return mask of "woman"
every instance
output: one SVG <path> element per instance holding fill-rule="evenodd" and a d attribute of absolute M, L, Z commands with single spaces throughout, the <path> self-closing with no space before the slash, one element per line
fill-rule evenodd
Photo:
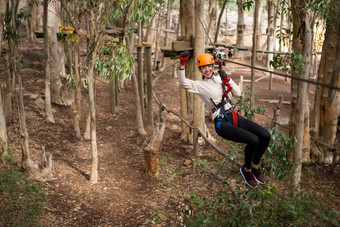
<path fill-rule="evenodd" d="M 240 172 L 246 182 L 250 187 L 255 188 L 260 184 L 265 184 L 265 179 L 261 172 L 259 165 L 260 160 L 267 148 L 270 141 L 270 133 L 266 129 L 254 122 L 238 115 L 227 94 L 225 95 L 227 91 L 232 93 L 232 95 L 239 97 L 241 93 L 239 86 L 231 79 L 227 75 L 224 70 L 219 70 L 220 77 L 214 74 L 214 60 L 212 55 L 208 53 L 204 53 L 198 56 L 197 61 L 197 65 L 203 76 L 203 81 L 198 81 L 190 80 L 185 77 L 185 68 L 186 62 L 189 58 L 189 52 L 185 51 L 180 54 L 180 63 L 178 77 L 178 81 L 180 85 L 189 92 L 197 94 L 211 111 L 212 112 L 211 116 L 215 123 L 215 128 L 218 135 L 228 140 L 247 144 L 244 151 L 245 157 L 245 164 L 240 168 Z"/>

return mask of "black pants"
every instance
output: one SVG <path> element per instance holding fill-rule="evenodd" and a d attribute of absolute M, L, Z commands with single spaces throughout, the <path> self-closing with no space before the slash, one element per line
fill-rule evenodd
<path fill-rule="evenodd" d="M 247 144 L 244 151 L 245 155 L 245 167 L 249 169 L 251 168 L 251 162 L 258 165 L 260 160 L 267 148 L 270 141 L 270 134 L 267 129 L 266 129 L 254 122 L 238 115 L 238 127 L 231 124 L 226 117 L 223 118 L 219 129 L 216 128 L 216 124 L 219 119 L 215 118 L 215 128 L 218 135 L 228 140 L 240 143 L 245 143 Z M 233 119 L 232 113 L 228 113 L 227 115 L 232 123 Z"/>

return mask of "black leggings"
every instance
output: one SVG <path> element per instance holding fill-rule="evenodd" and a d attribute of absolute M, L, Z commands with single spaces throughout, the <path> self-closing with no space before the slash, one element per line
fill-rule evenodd
<path fill-rule="evenodd" d="M 247 144 L 244 151 L 245 155 L 245 167 L 249 169 L 251 168 L 251 162 L 258 165 L 262 156 L 266 150 L 270 141 L 270 134 L 267 129 L 266 129 L 254 122 L 238 115 L 238 127 L 231 124 L 226 117 L 223 118 L 219 130 L 216 128 L 217 118 L 215 118 L 215 128 L 218 135 L 228 140 L 240 143 L 245 143 Z M 232 123 L 233 119 L 232 113 L 228 113 L 227 115 Z"/>

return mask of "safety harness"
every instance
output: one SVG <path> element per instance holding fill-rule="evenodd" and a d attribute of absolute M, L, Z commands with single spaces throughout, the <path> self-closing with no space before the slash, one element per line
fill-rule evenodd
<path fill-rule="evenodd" d="M 214 107 L 212 110 L 212 113 L 220 109 L 220 113 L 217 117 L 216 129 L 219 133 L 221 125 L 221 124 L 224 117 L 228 120 L 230 124 L 235 126 L 236 128 L 238 125 L 237 112 L 235 111 L 235 107 L 230 100 L 227 95 L 232 89 L 231 85 L 229 83 L 230 78 L 228 77 L 221 77 L 222 81 L 223 93 L 222 98 L 220 103 L 216 105 L 212 98 L 210 98 L 211 102 L 213 103 Z M 226 110 L 225 111 L 224 107 L 226 103 L 230 103 L 232 107 L 230 109 Z M 227 114 L 228 113 L 232 113 L 232 115 L 233 121 L 231 121 Z"/>

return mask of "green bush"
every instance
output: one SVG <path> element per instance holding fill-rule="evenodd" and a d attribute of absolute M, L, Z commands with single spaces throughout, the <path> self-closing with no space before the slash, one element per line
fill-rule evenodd
<path fill-rule="evenodd" d="M 39 217 L 43 213 L 47 198 L 46 193 L 42 189 L 40 184 L 29 179 L 27 174 L 22 173 L 19 168 L 13 165 L 6 164 L 2 163 L 4 164 L 0 164 L 0 225 L 9 226 L 40 226 Z"/>

